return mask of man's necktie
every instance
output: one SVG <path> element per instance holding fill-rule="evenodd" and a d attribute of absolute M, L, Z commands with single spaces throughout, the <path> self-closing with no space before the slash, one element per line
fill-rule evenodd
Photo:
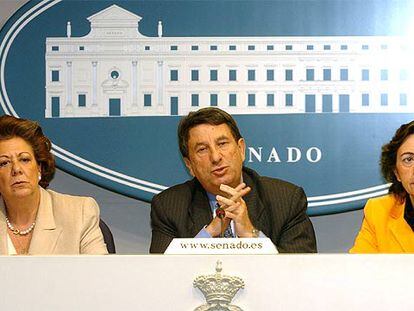
<path fill-rule="evenodd" d="M 224 231 L 224 235 L 223 233 L 224 238 L 232 238 L 234 237 L 231 227 L 231 222 L 229 222 L 229 223 L 225 230 Z M 218 203 L 216 203 L 216 209 L 220 207 Z M 224 222 L 224 219 L 221 219 L 222 223 Z"/>

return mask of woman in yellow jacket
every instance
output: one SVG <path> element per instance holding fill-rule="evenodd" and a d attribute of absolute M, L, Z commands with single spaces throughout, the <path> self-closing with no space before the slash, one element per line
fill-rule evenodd
<path fill-rule="evenodd" d="M 351 248 L 350 253 L 414 253 L 414 158 L 414 121 L 403 125 L 398 129 L 390 142 L 382 147 L 381 160 L 381 170 L 384 177 L 391 184 L 388 195 L 368 200 L 364 210 L 364 217 L 361 229 L 357 236 L 353 247 Z"/>

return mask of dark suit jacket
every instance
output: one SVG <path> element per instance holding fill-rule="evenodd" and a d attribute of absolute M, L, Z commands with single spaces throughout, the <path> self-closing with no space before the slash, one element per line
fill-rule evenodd
<path fill-rule="evenodd" d="M 243 181 L 252 189 L 244 198 L 247 206 L 250 219 L 255 228 L 261 231 L 272 240 L 279 252 L 299 253 L 316 252 L 316 242 L 313 227 L 306 213 L 307 201 L 303 189 L 282 180 L 259 176 L 254 170 L 243 167 Z M 202 228 L 212 221 L 212 214 L 206 192 L 196 178 L 172 187 L 154 196 L 151 206 L 152 237 L 150 249 L 150 253 L 163 253 L 173 238 L 194 238 Z"/>

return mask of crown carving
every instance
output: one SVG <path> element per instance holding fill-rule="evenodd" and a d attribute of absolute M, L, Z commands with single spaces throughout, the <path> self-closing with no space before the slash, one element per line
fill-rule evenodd
<path fill-rule="evenodd" d="M 227 310 L 234 311 L 242 311 L 242 309 L 234 305 L 231 305 L 231 302 L 238 291 L 244 288 L 244 282 L 241 278 L 233 276 L 222 275 L 222 265 L 221 261 L 217 261 L 216 268 L 216 273 L 211 275 L 198 276 L 193 283 L 194 287 L 198 288 L 203 294 L 206 300 L 207 304 L 202 305 L 195 309 L 195 311 L 223 311 Z"/>

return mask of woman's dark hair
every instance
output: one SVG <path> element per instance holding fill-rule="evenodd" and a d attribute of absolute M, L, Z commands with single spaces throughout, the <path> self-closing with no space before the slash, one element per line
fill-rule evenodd
<path fill-rule="evenodd" d="M 186 117 L 182 118 L 178 126 L 178 139 L 180 151 L 184 158 L 188 158 L 188 149 L 189 131 L 193 128 L 198 125 L 204 124 L 217 125 L 225 124 L 229 127 L 234 138 L 237 142 L 242 137 L 235 121 L 230 114 L 218 108 L 212 107 L 207 107 L 198 110 L 194 112 L 190 112 Z"/>
<path fill-rule="evenodd" d="M 23 139 L 32 147 L 36 161 L 41 166 L 41 179 L 38 184 L 43 188 L 47 188 L 51 180 L 53 179 L 55 171 L 55 162 L 54 157 L 51 152 L 51 141 L 44 135 L 40 126 L 37 122 L 29 120 L 16 118 L 8 115 L 0 116 L 0 141 L 10 139 L 15 137 L 19 137 Z"/>
<path fill-rule="evenodd" d="M 389 189 L 389 193 L 394 194 L 401 202 L 406 198 L 407 192 L 404 188 L 401 182 L 397 180 L 395 173 L 397 158 L 397 152 L 400 147 L 410 135 L 414 134 L 414 121 L 409 122 L 411 123 L 404 124 L 397 130 L 390 142 L 386 144 L 382 147 L 381 160 L 380 159 L 381 167 L 381 171 L 383 176 L 387 182 L 392 183 Z"/>

